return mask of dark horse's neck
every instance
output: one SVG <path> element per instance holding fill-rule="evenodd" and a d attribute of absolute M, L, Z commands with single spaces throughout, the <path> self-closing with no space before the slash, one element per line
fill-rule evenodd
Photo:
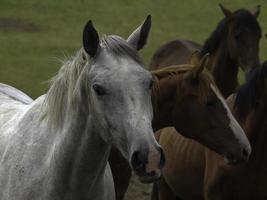
<path fill-rule="evenodd" d="M 231 41 L 229 37 L 233 37 L 229 33 L 229 23 L 225 19 L 221 21 L 216 29 L 206 41 L 200 54 L 201 57 L 208 53 L 210 54 L 210 67 L 216 83 L 218 87 L 222 93 L 224 97 L 227 97 L 234 92 L 238 86 L 238 62 L 237 57 L 234 58 L 230 55 L 231 47 L 228 46 L 228 41 Z"/>
<path fill-rule="evenodd" d="M 266 88 L 267 78 L 267 61 L 262 66 L 254 69 L 248 74 L 248 78 L 246 82 L 239 88 L 236 94 L 234 104 L 234 112 L 235 116 L 244 129 L 247 136 L 251 144 L 252 148 L 252 152 L 248 163 L 246 166 L 257 169 L 261 169 L 265 168 L 266 174 L 267 176 L 267 171 L 266 167 L 267 161 L 267 144 L 266 146 L 267 138 L 267 97 L 266 93 L 267 87 Z"/>
<path fill-rule="evenodd" d="M 234 93 L 236 89 L 238 86 L 238 67 L 237 60 L 232 59 L 228 53 L 228 52 L 222 50 L 222 52 L 218 52 L 218 55 L 215 55 L 217 58 L 215 62 L 211 61 L 212 68 L 212 73 L 214 77 L 214 79 L 218 87 L 225 98 L 227 98 L 230 94 Z"/>
<path fill-rule="evenodd" d="M 259 115 L 258 115 L 256 119 L 252 119 L 251 125 L 249 128 L 247 135 L 251 144 L 252 148 L 252 152 L 250 156 L 250 161 L 249 159 L 248 166 L 250 166 L 254 168 L 252 169 L 259 170 L 263 168 L 266 169 L 267 161 L 267 144 L 266 146 L 267 138 L 267 109 L 266 107 L 264 111 L 263 109 Z M 267 169 L 266 172 L 267 174 Z"/>

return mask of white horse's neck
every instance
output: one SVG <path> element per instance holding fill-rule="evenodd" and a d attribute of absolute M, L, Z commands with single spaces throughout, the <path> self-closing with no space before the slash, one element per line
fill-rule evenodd
<path fill-rule="evenodd" d="M 94 122 L 94 116 L 93 111 L 88 108 L 88 102 L 91 96 L 88 94 L 89 88 L 87 88 L 88 78 L 90 67 L 85 67 L 86 61 L 83 57 L 82 51 L 80 51 L 70 61 L 66 62 L 54 79 L 53 84 L 47 94 L 44 104 L 45 111 L 49 126 L 54 134 L 52 144 L 52 148 L 48 157 L 49 162 L 49 166 L 53 169 L 50 175 L 53 179 L 52 183 L 47 183 L 54 186 L 49 191 L 53 196 L 58 196 L 59 199 L 88 199 L 86 196 L 92 197 L 94 195 L 99 199 L 98 193 L 103 194 L 103 191 L 97 191 L 96 187 L 103 190 L 103 187 L 98 187 L 103 181 L 104 171 L 106 167 L 110 146 L 101 139 L 100 134 L 95 130 L 102 131 Z"/>
<path fill-rule="evenodd" d="M 6 131 L 0 123 L 0 139 L 1 148 L 0 151 L 0 199 L 7 200 L 11 199 L 22 200 L 26 199 L 55 200 L 71 200 L 75 199 L 84 200 L 93 199 L 104 200 L 107 188 L 105 184 L 106 178 L 111 179 L 111 173 L 107 177 L 105 172 L 110 146 L 101 139 L 100 134 L 96 130 L 102 131 L 99 127 L 95 127 L 94 117 L 87 112 L 80 110 L 76 112 L 72 112 L 72 115 L 65 116 L 62 128 L 57 131 L 53 128 L 48 128 L 46 119 L 40 119 L 44 97 L 40 97 L 20 114 L 19 121 L 15 123 L 13 115 L 8 116 L 7 123 L 12 126 Z M 16 110 L 14 104 L 14 114 L 21 112 L 19 108 Z M 0 111 L 5 108 L 5 106 L 0 106 Z M 13 128 L 14 123 L 18 124 Z M 16 188 L 17 184 L 21 187 Z M 67 109 L 65 113 L 69 113 Z M 11 102 L 12 100 L 6 100 Z"/>
<path fill-rule="evenodd" d="M 53 153 L 51 164 L 56 171 L 54 173 L 54 183 L 56 183 L 53 188 L 52 195 L 53 195 L 59 191 L 62 191 L 59 197 L 63 199 L 87 199 L 90 197 L 94 196 L 99 199 L 104 195 L 104 173 L 107 163 L 110 146 L 101 139 L 99 133 L 95 132 L 93 117 L 84 112 L 80 111 L 74 115 L 66 117 L 64 125 L 65 128 L 58 134 L 56 141 L 56 147 Z"/>

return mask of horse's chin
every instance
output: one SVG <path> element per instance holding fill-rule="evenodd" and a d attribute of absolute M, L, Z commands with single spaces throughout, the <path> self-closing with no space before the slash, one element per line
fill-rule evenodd
<path fill-rule="evenodd" d="M 142 173 L 141 175 L 141 173 L 134 170 L 134 171 L 138 178 L 140 182 L 144 183 L 145 184 L 153 183 L 154 182 L 158 181 L 161 177 L 161 171 L 146 173 Z"/>
<path fill-rule="evenodd" d="M 247 162 L 249 160 L 245 159 L 239 159 L 232 156 L 224 156 L 224 162 L 229 165 L 232 166 L 241 165 Z"/>
<path fill-rule="evenodd" d="M 159 176 L 161 175 L 152 177 L 148 176 L 144 176 L 140 177 L 141 176 L 138 177 L 140 182 L 144 183 L 145 184 L 149 184 L 155 182 L 159 180 L 161 176 Z"/>

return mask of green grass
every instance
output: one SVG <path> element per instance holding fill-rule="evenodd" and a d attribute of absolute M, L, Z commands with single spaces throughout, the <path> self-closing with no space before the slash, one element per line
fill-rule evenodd
<path fill-rule="evenodd" d="M 33 97 L 38 96 L 46 91 L 48 86 L 45 81 L 52 77 L 61 65 L 58 59 L 63 59 L 71 55 L 81 47 L 81 37 L 84 24 L 91 18 L 100 34 L 117 34 L 126 38 L 140 23 L 148 14 L 152 14 L 153 25 L 148 45 L 141 53 L 147 63 L 152 54 L 159 46 L 168 41 L 176 38 L 193 40 L 202 43 L 209 35 L 223 15 L 218 7 L 219 2 L 223 3 L 226 7 L 232 10 L 240 8 L 252 8 L 259 4 L 262 4 L 262 11 L 259 18 L 259 22 L 262 28 L 263 32 L 267 31 L 267 2 L 262 0 L 261 1 L 245 0 L 224 0 L 220 1 L 214 0 L 207 0 L 203 1 L 195 0 L 189 0 L 185 1 L 173 0 L 164 1 L 160 0 L 142 0 L 137 1 L 129 0 L 63 0 L 59 1 L 51 0 L 0 0 L 0 18 L 17 18 L 31 22 L 39 26 L 42 31 L 36 32 L 0 32 L 0 82 L 10 84 L 22 90 Z M 261 60 L 267 59 L 267 43 L 263 38 L 261 41 Z"/>

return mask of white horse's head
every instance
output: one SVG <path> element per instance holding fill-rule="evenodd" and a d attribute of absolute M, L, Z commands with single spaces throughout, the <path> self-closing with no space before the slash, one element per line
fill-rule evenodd
<path fill-rule="evenodd" d="M 83 37 L 83 43 L 84 49 L 87 55 L 88 62 L 86 67 L 90 67 L 87 91 L 90 95 L 89 102 L 90 109 L 94 112 L 94 117 L 93 121 L 96 126 L 101 127 L 100 135 L 103 140 L 116 146 L 130 163 L 136 174 L 140 177 L 141 181 L 148 182 L 153 181 L 159 177 L 164 163 L 164 155 L 160 147 L 154 138 L 151 123 L 153 115 L 152 109 L 150 92 L 153 82 L 151 74 L 143 68 L 143 64 L 138 54 L 137 50 L 141 49 L 145 44 L 148 36 L 151 24 L 151 19 L 149 15 L 144 23 L 139 27 L 125 40 L 118 36 L 106 36 L 100 39 L 97 32 L 93 26 L 90 20 L 84 28 Z"/>

